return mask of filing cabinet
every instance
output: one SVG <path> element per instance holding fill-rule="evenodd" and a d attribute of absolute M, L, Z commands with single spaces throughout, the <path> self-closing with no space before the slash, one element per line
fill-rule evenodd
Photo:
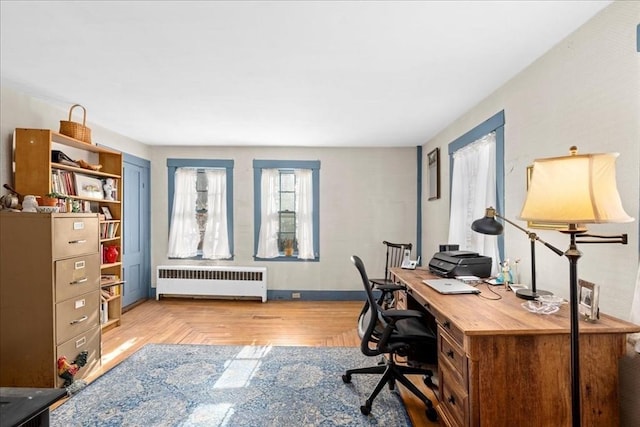
<path fill-rule="evenodd" d="M 0 334 L 0 387 L 59 388 L 64 382 L 57 374 L 57 359 L 64 355 L 72 363 L 83 350 L 88 352 L 87 364 L 75 375 L 75 379 L 81 379 L 100 363 L 100 338 L 101 330 L 99 321 L 100 287 L 99 223 L 98 214 L 78 214 L 70 213 L 56 214 L 11 212 L 1 211 L 0 217 L 0 323 L 2 330 Z"/>

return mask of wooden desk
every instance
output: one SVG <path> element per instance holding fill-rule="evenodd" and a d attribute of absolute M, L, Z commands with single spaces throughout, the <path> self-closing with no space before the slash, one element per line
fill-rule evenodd
<path fill-rule="evenodd" d="M 406 302 L 408 308 L 421 308 L 434 315 L 438 330 L 440 399 L 437 409 L 443 424 L 451 426 L 571 426 L 570 337 L 569 304 L 564 304 L 557 313 L 549 315 L 535 314 L 527 311 L 520 305 L 526 301 L 500 286 L 478 285 L 481 295 L 442 295 L 422 283 L 423 279 L 433 277 L 426 269 L 406 270 L 395 268 L 391 272 L 406 286 L 409 297 Z M 582 401 L 582 422 L 584 426 L 619 426 L 618 361 L 625 351 L 626 334 L 640 331 L 640 326 L 602 314 L 598 322 L 590 323 L 585 321 L 580 323 L 580 378 Z"/>

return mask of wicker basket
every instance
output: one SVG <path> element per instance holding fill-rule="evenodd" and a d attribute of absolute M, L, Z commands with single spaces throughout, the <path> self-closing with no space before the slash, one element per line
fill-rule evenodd
<path fill-rule="evenodd" d="M 91 144 L 91 129 L 85 126 L 86 120 L 86 109 L 82 105 L 78 104 L 74 104 L 70 109 L 69 114 L 69 121 L 60 120 L 60 133 L 78 140 Z M 82 124 L 71 121 L 72 111 L 77 107 L 82 108 L 83 112 L 83 120 Z"/>

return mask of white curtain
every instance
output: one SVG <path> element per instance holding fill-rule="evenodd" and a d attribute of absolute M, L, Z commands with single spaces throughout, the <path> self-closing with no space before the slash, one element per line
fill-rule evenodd
<path fill-rule="evenodd" d="M 312 170 L 306 169 L 300 169 L 294 171 L 296 179 L 296 208 L 296 235 L 298 242 L 298 258 L 303 259 L 315 259 L 314 251 L 313 230 L 313 195 Z"/>
<path fill-rule="evenodd" d="M 260 226 L 258 248 L 256 256 L 262 258 L 274 258 L 279 256 L 278 245 L 278 235 L 279 226 L 278 215 L 279 174 L 279 169 L 262 169 L 261 178 L 261 222 Z"/>
<path fill-rule="evenodd" d="M 192 257 L 197 255 L 197 247 L 200 239 L 199 228 L 196 219 L 196 205 L 197 193 L 196 189 L 197 173 L 196 169 L 178 168 L 175 173 L 174 182 L 174 195 L 171 219 L 167 256 L 170 258 L 185 258 Z"/>
<path fill-rule="evenodd" d="M 471 223 L 476 219 L 483 218 L 486 208 L 491 206 L 496 207 L 496 171 L 495 152 L 496 148 L 495 131 L 460 149 L 453 154 L 453 172 L 448 244 L 459 244 L 461 250 L 467 250 L 491 257 L 493 261 L 492 274 L 497 275 L 499 271 L 498 263 L 500 263 L 497 237 L 478 233 L 471 230 Z"/>
<path fill-rule="evenodd" d="M 227 223 L 227 206 L 226 183 L 226 170 L 220 169 L 208 169 L 204 171 L 207 178 L 208 191 L 207 200 L 207 219 L 204 236 L 202 250 L 203 254 L 202 257 L 208 259 L 227 259 L 231 257 L 229 246 Z"/>

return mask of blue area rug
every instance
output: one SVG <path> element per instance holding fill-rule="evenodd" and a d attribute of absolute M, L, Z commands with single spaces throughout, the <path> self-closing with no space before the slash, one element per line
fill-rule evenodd
<path fill-rule="evenodd" d="M 375 400 L 369 417 L 362 415 L 359 408 L 375 385 L 379 377 L 375 375 L 354 375 L 350 384 L 343 383 L 341 376 L 345 369 L 374 365 L 378 359 L 363 356 L 357 348 L 340 348 L 178 345 L 147 344 L 137 352 L 85 388 L 51 413 L 51 426 L 256 426 L 411 426 L 410 421 L 398 394 L 385 388 Z"/>

